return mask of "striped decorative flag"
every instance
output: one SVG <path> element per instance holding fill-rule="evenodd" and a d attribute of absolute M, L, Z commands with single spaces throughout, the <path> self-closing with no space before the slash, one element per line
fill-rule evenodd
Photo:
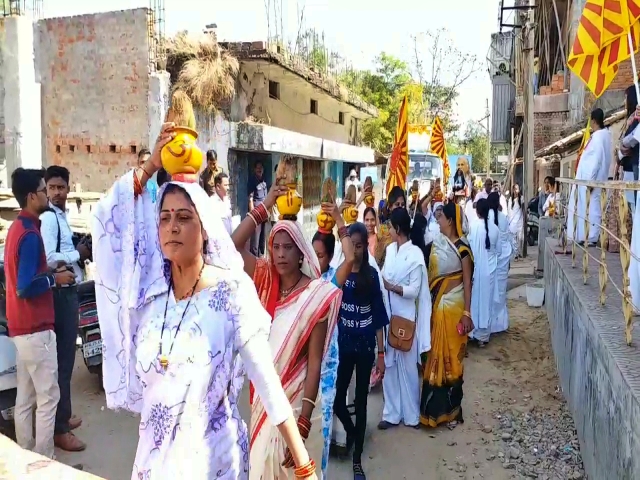
<path fill-rule="evenodd" d="M 450 176 L 450 169 L 447 152 L 443 125 L 439 116 L 436 116 L 433 122 L 430 143 L 431 151 L 440 157 L 443 163 L 443 174 L 444 178 L 442 179 L 443 191 L 446 192 Z"/>
<path fill-rule="evenodd" d="M 591 136 L 590 117 L 585 129 L 579 149 L 577 153 L 576 160 L 576 164 L 575 168 L 574 177 L 577 172 L 579 162 L 582 154 L 584 150 L 589 142 Z"/>
<path fill-rule="evenodd" d="M 640 0 L 588 0 L 584 8 L 578 27 L 576 35 L 567 63 L 570 70 L 581 79 L 597 98 L 608 88 L 617 73 L 619 64 L 630 57 L 627 32 L 631 31 L 635 51 L 637 51 L 640 37 Z"/>
<path fill-rule="evenodd" d="M 386 198 L 393 187 L 399 186 L 405 191 L 409 166 L 408 143 L 408 99 L 405 94 L 400 106 L 397 128 L 394 137 L 394 145 L 389 162 L 388 171 L 388 177 L 386 187 Z"/>

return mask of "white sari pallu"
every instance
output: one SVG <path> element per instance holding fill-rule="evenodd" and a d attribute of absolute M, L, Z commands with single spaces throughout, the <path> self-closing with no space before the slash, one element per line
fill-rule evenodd
<path fill-rule="evenodd" d="M 276 370 L 296 418 L 300 415 L 309 359 L 300 355 L 316 325 L 326 320 L 328 325 L 323 355 L 326 355 L 336 323 L 342 295 L 342 291 L 330 283 L 321 279 L 319 265 L 314 251 L 304 239 L 297 223 L 283 220 L 276 223 L 270 236 L 268 245 L 269 259 L 257 259 L 254 281 L 263 305 L 273 318 L 269 340 Z M 276 426 L 271 423 L 259 397 L 254 397 L 251 406 L 250 445 L 250 480 L 294 480 L 293 469 L 285 469 L 281 465 L 285 458 L 286 445 Z M 292 294 L 282 301 L 277 301 L 279 277 L 271 261 L 273 236 L 283 230 L 289 234 L 305 257 L 301 271 L 312 279 L 308 286 Z M 321 399 L 321 387 L 316 398 L 312 400 L 316 403 L 311 420 L 312 428 L 309 437 L 305 443 L 310 456 L 317 464 L 316 476 L 322 480 L 321 470 L 324 441 L 322 420 L 323 410 Z"/>
<path fill-rule="evenodd" d="M 389 318 L 395 315 L 417 322 L 412 346 L 409 352 L 398 351 L 387 344 L 385 359 L 386 370 L 383 379 L 383 394 L 384 398 L 383 421 L 396 425 L 402 422 L 408 426 L 418 426 L 420 414 L 420 380 L 417 365 L 421 363 L 421 354 L 431 351 L 431 321 L 432 305 L 425 259 L 422 250 L 409 241 L 399 247 L 396 241 L 386 248 L 386 258 L 382 274 L 389 283 L 403 287 L 403 296 L 387 292 L 389 299 Z"/>
<path fill-rule="evenodd" d="M 590 189 L 589 213 L 587 217 L 587 187 L 572 185 L 568 206 L 567 207 L 567 238 L 579 242 L 595 243 L 599 240 L 600 226 L 602 220 L 601 203 L 601 188 Z M 606 181 L 608 178 L 612 155 L 611 135 L 607 129 L 601 129 L 593 133 L 580 158 L 575 178 L 579 180 L 592 180 Z M 590 221 L 589 232 L 589 238 L 585 240 L 585 221 L 588 217 Z M 576 202 L 577 193 L 577 213 L 575 208 Z"/>
<path fill-rule="evenodd" d="M 500 240 L 500 229 L 491 221 L 486 222 L 491 247 L 487 249 L 485 244 L 487 233 L 484 219 L 479 218 L 471 227 L 468 238 L 474 260 L 474 268 L 471 305 L 471 313 L 475 328 L 471 333 L 470 337 L 484 343 L 489 341 L 493 323 L 496 323 L 496 306 L 495 297 L 497 293 L 498 260 L 502 252 L 502 244 Z M 492 214 L 488 220 L 492 220 Z"/>
<path fill-rule="evenodd" d="M 133 175 L 131 171 L 119 179 L 95 208 L 92 228 L 94 258 L 96 265 L 95 280 L 96 300 L 103 342 L 104 384 L 107 406 L 114 409 L 123 408 L 140 414 L 139 438 L 131 479 L 158 480 L 183 478 L 191 480 L 246 480 L 248 476 L 248 431 L 239 413 L 238 401 L 244 380 L 244 363 L 241 357 L 260 335 L 265 356 L 270 319 L 260 303 L 251 279 L 244 273 L 242 260 L 217 216 L 206 214 L 209 203 L 206 193 L 196 184 L 175 183 L 185 191 L 195 206 L 208 237 L 207 251 L 203 252 L 205 264 L 215 267 L 216 282 L 187 299 L 176 301 L 169 289 L 170 264 L 162 255 L 158 238 L 158 213 L 150 192 L 145 189 L 135 197 Z M 169 364 L 166 369 L 160 365 L 159 344 L 169 351 Z M 276 420 L 284 421 L 291 411 L 285 408 Z M 166 186 L 157 195 L 162 199 Z"/>

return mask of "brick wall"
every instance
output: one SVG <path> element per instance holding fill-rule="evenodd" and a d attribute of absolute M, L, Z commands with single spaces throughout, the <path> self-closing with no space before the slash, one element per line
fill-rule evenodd
<path fill-rule="evenodd" d="M 633 83 L 633 77 L 631 61 L 630 59 L 620 64 L 618 72 L 608 90 L 624 90 Z M 636 62 L 636 66 L 640 68 L 640 53 L 635 55 Z"/>
<path fill-rule="evenodd" d="M 37 69 L 42 85 L 42 110 L 45 165 L 62 165 L 71 170 L 71 184 L 80 183 L 83 191 L 102 191 L 107 189 L 115 179 L 135 163 L 139 149 L 148 146 L 149 127 L 148 121 L 149 61 L 148 9 L 139 9 L 42 20 L 37 23 L 35 44 Z"/>
<path fill-rule="evenodd" d="M 569 125 L 569 112 L 555 112 L 547 113 L 540 112 L 538 113 L 534 113 L 534 149 L 535 151 L 552 143 L 561 139 L 563 136 L 561 132 Z"/>

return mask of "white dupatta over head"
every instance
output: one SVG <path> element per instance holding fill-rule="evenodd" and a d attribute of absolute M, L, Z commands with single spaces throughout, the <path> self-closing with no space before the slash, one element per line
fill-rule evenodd
<path fill-rule="evenodd" d="M 389 259 L 389 249 L 395 249 L 396 254 L 392 261 L 385 261 L 382 272 L 383 278 L 393 285 L 408 286 L 411 274 L 416 270 L 420 270 L 420 282 L 419 291 L 416 301 L 416 316 L 415 320 L 417 323 L 413 342 L 417 342 L 417 363 L 420 363 L 420 355 L 431 350 L 431 323 L 432 305 L 425 259 L 422 250 L 409 242 L 399 247 L 396 241 L 387 247 L 387 259 Z M 385 363 L 388 368 L 395 364 L 396 349 L 390 349 L 385 356 Z M 389 301 L 385 304 L 390 319 L 393 314 Z"/>
<path fill-rule="evenodd" d="M 94 210 L 92 226 L 96 300 L 103 342 L 103 380 L 108 407 L 140 412 L 142 408 L 142 386 L 136 371 L 137 331 L 145 320 L 161 314 L 165 306 L 169 283 L 170 264 L 161 253 L 158 235 L 159 211 L 168 184 L 176 184 L 184 189 L 194 205 L 208 238 L 206 251 L 204 257 L 206 263 L 225 270 L 243 271 L 243 262 L 218 215 L 211 213 L 209 198 L 198 184 L 171 182 L 164 185 L 158 192 L 157 199 L 145 188 L 140 196 L 134 196 L 134 169 L 117 180 L 103 199 L 99 202 Z"/>

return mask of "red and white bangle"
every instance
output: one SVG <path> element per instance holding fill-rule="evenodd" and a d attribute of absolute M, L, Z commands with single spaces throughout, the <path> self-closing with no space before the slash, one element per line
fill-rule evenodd
<path fill-rule="evenodd" d="M 266 207 L 262 204 L 260 204 L 251 211 L 248 215 L 253 219 L 256 224 L 256 226 L 265 223 L 268 219 L 268 213 Z"/>

